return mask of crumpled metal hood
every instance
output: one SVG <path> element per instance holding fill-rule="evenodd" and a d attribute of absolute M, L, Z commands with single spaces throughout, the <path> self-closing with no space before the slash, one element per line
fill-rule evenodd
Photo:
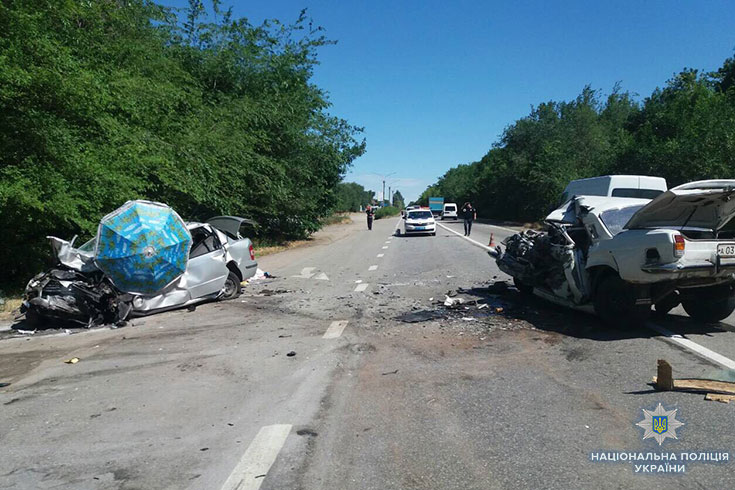
<path fill-rule="evenodd" d="M 701 228 L 715 231 L 723 227 L 735 214 L 735 180 L 706 180 L 684 184 L 674 188 L 660 195 L 635 213 L 624 227 L 628 229 L 643 228 L 679 228 L 685 226 L 693 228 Z"/>

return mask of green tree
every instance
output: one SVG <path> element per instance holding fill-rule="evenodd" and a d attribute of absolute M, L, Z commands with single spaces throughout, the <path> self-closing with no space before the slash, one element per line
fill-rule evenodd
<path fill-rule="evenodd" d="M 400 210 L 404 208 L 405 206 L 404 199 L 402 195 L 399 190 L 397 190 L 393 193 L 392 202 L 392 206 L 397 208 Z"/>

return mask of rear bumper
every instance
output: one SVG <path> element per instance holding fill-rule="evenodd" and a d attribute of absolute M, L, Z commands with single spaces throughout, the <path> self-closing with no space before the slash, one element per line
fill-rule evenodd
<path fill-rule="evenodd" d="M 717 274 L 721 272 L 727 271 L 731 273 L 735 271 L 735 258 L 720 258 L 715 262 L 710 261 L 684 262 L 677 262 L 665 264 L 650 264 L 640 267 L 645 272 L 655 274 L 663 274 L 697 272 L 713 273 Z"/>

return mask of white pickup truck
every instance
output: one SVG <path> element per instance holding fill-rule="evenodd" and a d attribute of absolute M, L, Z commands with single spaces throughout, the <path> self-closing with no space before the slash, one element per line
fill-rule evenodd
<path fill-rule="evenodd" d="M 720 321 L 735 311 L 735 219 L 735 180 L 708 180 L 685 184 L 661 193 L 654 199 L 624 197 L 575 195 L 546 218 L 547 230 L 543 232 L 527 230 L 504 240 L 505 252 L 500 246 L 490 254 L 496 258 L 499 268 L 513 277 L 517 288 L 573 308 L 594 311 L 608 324 L 619 325 L 646 320 L 653 304 L 657 313 L 665 313 L 680 304 L 693 319 L 706 322 Z"/>

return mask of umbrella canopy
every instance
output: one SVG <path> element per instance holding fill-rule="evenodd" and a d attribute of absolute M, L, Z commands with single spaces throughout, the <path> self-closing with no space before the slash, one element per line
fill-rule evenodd
<path fill-rule="evenodd" d="M 102 219 L 98 228 L 95 253 L 95 263 L 112 281 L 119 290 L 126 292 L 144 294 L 152 294 L 157 293 L 182 275 L 186 269 L 192 238 L 184 222 L 174 210 L 164 204 L 147 201 L 138 200 L 128 202 Z"/>

